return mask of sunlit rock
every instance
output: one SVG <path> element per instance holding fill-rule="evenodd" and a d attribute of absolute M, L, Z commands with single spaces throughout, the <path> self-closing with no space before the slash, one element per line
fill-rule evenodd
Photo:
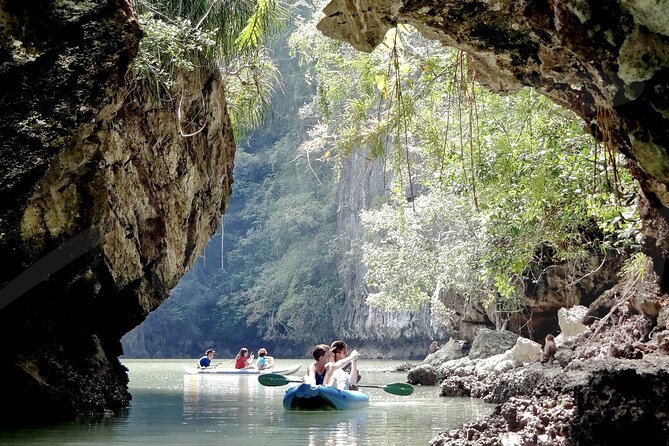
<path fill-rule="evenodd" d="M 575 336 L 589 329 L 582 322 L 589 309 L 581 305 L 577 305 L 570 308 L 561 308 L 558 312 L 558 320 L 561 332 L 564 337 L 570 337 Z"/>

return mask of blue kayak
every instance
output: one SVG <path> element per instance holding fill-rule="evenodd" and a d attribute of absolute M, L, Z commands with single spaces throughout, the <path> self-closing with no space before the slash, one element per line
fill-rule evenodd
<path fill-rule="evenodd" d="M 309 384 L 304 383 L 298 386 L 294 387 L 287 390 L 283 400 L 283 405 L 285 409 L 292 410 L 343 410 L 360 408 L 368 405 L 369 397 L 365 394 L 359 391 L 345 390 L 340 390 L 334 387 L 318 385 L 314 386 Z"/>

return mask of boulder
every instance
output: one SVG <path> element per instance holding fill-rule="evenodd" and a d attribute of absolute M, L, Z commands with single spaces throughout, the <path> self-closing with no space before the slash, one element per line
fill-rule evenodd
<path fill-rule="evenodd" d="M 470 349 L 470 343 L 466 341 L 451 339 L 446 343 L 433 353 L 428 355 L 423 362 L 426 364 L 430 364 L 436 367 L 445 362 L 467 356 Z"/>
<path fill-rule="evenodd" d="M 407 376 L 407 379 L 410 384 L 417 384 L 433 386 L 437 384 L 437 374 L 434 367 L 430 365 L 421 365 L 410 370 Z"/>
<path fill-rule="evenodd" d="M 577 305 L 570 308 L 561 308 L 558 311 L 558 321 L 562 334 L 566 337 L 573 337 L 589 329 L 582 321 L 588 312 L 588 308 L 580 305 Z"/>
<path fill-rule="evenodd" d="M 660 311 L 657 318 L 657 323 L 658 327 L 665 328 L 669 328 L 669 306 L 664 306 Z"/>
<path fill-rule="evenodd" d="M 536 362 L 541 356 L 541 346 L 539 343 L 523 337 L 518 337 L 516 343 L 511 350 L 511 354 L 516 361 L 524 363 Z"/>
<path fill-rule="evenodd" d="M 511 348 L 515 345 L 518 335 L 509 331 L 501 331 L 486 329 L 481 329 L 478 332 L 472 344 L 469 354 L 469 359 L 475 359 L 486 358 L 503 353 Z"/>

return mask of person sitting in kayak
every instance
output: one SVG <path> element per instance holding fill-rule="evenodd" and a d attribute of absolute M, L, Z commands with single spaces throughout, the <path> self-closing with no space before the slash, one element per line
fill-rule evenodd
<path fill-rule="evenodd" d="M 333 361 L 331 347 L 325 344 L 319 344 L 313 349 L 313 354 L 315 361 L 309 367 L 307 375 L 303 380 L 312 385 L 326 385 L 333 373 L 338 370 L 350 364 L 360 354 L 355 350 L 348 356 L 342 356 L 338 361 Z"/>
<path fill-rule="evenodd" d="M 253 363 L 254 355 L 252 352 L 249 358 L 248 348 L 241 348 L 235 359 L 235 369 L 241 369 L 252 368 L 254 367 Z"/>
<path fill-rule="evenodd" d="M 334 351 L 340 349 L 347 350 L 347 344 L 343 341 L 339 340 L 333 342 L 330 348 L 334 356 Z M 356 370 L 355 382 L 356 384 L 360 382 L 362 378 L 362 376 L 359 369 Z M 351 375 L 352 363 L 347 363 L 343 368 L 343 370 Z M 357 390 L 357 385 L 355 385 L 351 390 Z M 346 355 L 346 353 L 343 354 Z"/>
<path fill-rule="evenodd" d="M 305 382 L 314 385 L 322 385 L 327 371 L 327 366 L 331 361 L 330 346 L 323 344 L 319 344 L 313 350 L 312 354 L 315 361 L 309 365 Z"/>
<path fill-rule="evenodd" d="M 334 341 L 331 345 L 330 351 L 333 355 L 334 362 L 333 366 L 326 376 L 325 381 L 325 385 L 335 387 L 341 390 L 358 390 L 357 383 L 359 377 L 357 369 L 357 358 L 360 354 L 354 349 L 349 356 L 348 352 L 346 342 L 340 341 Z M 350 373 L 344 370 L 344 367 L 350 363 L 351 367 Z"/>
<path fill-rule="evenodd" d="M 213 359 L 215 354 L 215 350 L 211 349 L 207 349 L 204 356 L 201 357 L 198 362 L 198 367 L 201 368 L 205 368 L 216 367 L 222 363 L 220 363 L 216 364 L 212 366 L 211 362 Z"/>
<path fill-rule="evenodd" d="M 272 356 L 268 356 L 265 348 L 260 348 L 258 351 L 258 358 L 256 362 L 256 367 L 260 370 L 268 369 L 274 366 L 274 359 Z"/>

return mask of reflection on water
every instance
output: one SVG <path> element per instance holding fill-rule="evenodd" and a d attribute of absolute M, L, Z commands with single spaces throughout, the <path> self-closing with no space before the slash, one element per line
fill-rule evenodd
<path fill-rule="evenodd" d="M 437 387 L 418 387 L 412 396 L 399 396 L 387 393 L 380 389 L 364 388 L 370 397 L 369 407 L 348 411 L 285 411 L 282 406 L 282 399 L 288 386 L 278 387 L 266 387 L 259 384 L 256 376 L 189 375 L 184 377 L 183 405 L 184 423 L 200 426 L 204 425 L 229 440 L 240 441 L 260 435 L 271 439 L 274 444 L 319 446 L 362 445 L 376 444 L 380 441 L 390 445 L 426 444 L 441 431 L 453 428 L 467 421 L 488 416 L 493 406 L 468 398 L 439 398 Z M 365 370 L 365 380 L 370 384 L 378 384 L 404 381 L 406 374 L 388 373 L 370 368 Z"/>
<path fill-rule="evenodd" d="M 368 410 L 363 408 L 349 411 L 298 412 L 294 411 L 286 411 L 284 415 L 286 426 L 290 426 L 295 432 L 304 431 L 305 444 L 312 446 L 357 445 L 370 443 L 366 437 L 365 428 L 368 424 L 369 414 Z"/>
<path fill-rule="evenodd" d="M 365 444 L 358 442 L 358 438 L 364 438 L 364 431 L 369 415 L 369 410 L 304 412 L 285 411 L 281 402 L 287 387 L 266 387 L 259 384 L 255 376 L 191 376 L 184 376 L 184 387 L 183 410 L 185 424 L 202 425 L 204 421 L 210 428 L 214 426 L 226 440 L 235 441 L 258 437 L 271 438 L 272 444 L 321 446 L 336 445 L 352 445 Z"/>
<path fill-rule="evenodd" d="M 375 445 L 381 442 L 388 445 L 426 444 L 441 431 L 454 428 L 466 421 L 487 416 L 494 406 L 471 399 L 439 398 L 437 387 L 418 387 L 411 396 L 396 396 L 379 389 L 363 389 L 370 397 L 369 407 L 348 411 L 300 412 L 283 410 L 282 399 L 288 386 L 266 387 L 259 384 L 256 376 L 212 375 L 184 375 L 183 366 L 193 361 L 157 361 L 129 360 L 124 362 L 130 371 L 130 390 L 134 397 L 129 411 L 121 416 L 86 418 L 74 422 L 33 429 L 0 430 L 0 444 L 25 445 L 159 445 L 164 446 L 189 444 L 208 445 L 231 445 L 249 441 L 260 442 L 266 438 L 272 445 L 347 446 Z M 361 361 L 366 384 L 382 384 L 405 381 L 406 374 L 382 372 L 395 364 L 381 361 Z M 309 364 L 304 360 L 303 369 Z"/>

